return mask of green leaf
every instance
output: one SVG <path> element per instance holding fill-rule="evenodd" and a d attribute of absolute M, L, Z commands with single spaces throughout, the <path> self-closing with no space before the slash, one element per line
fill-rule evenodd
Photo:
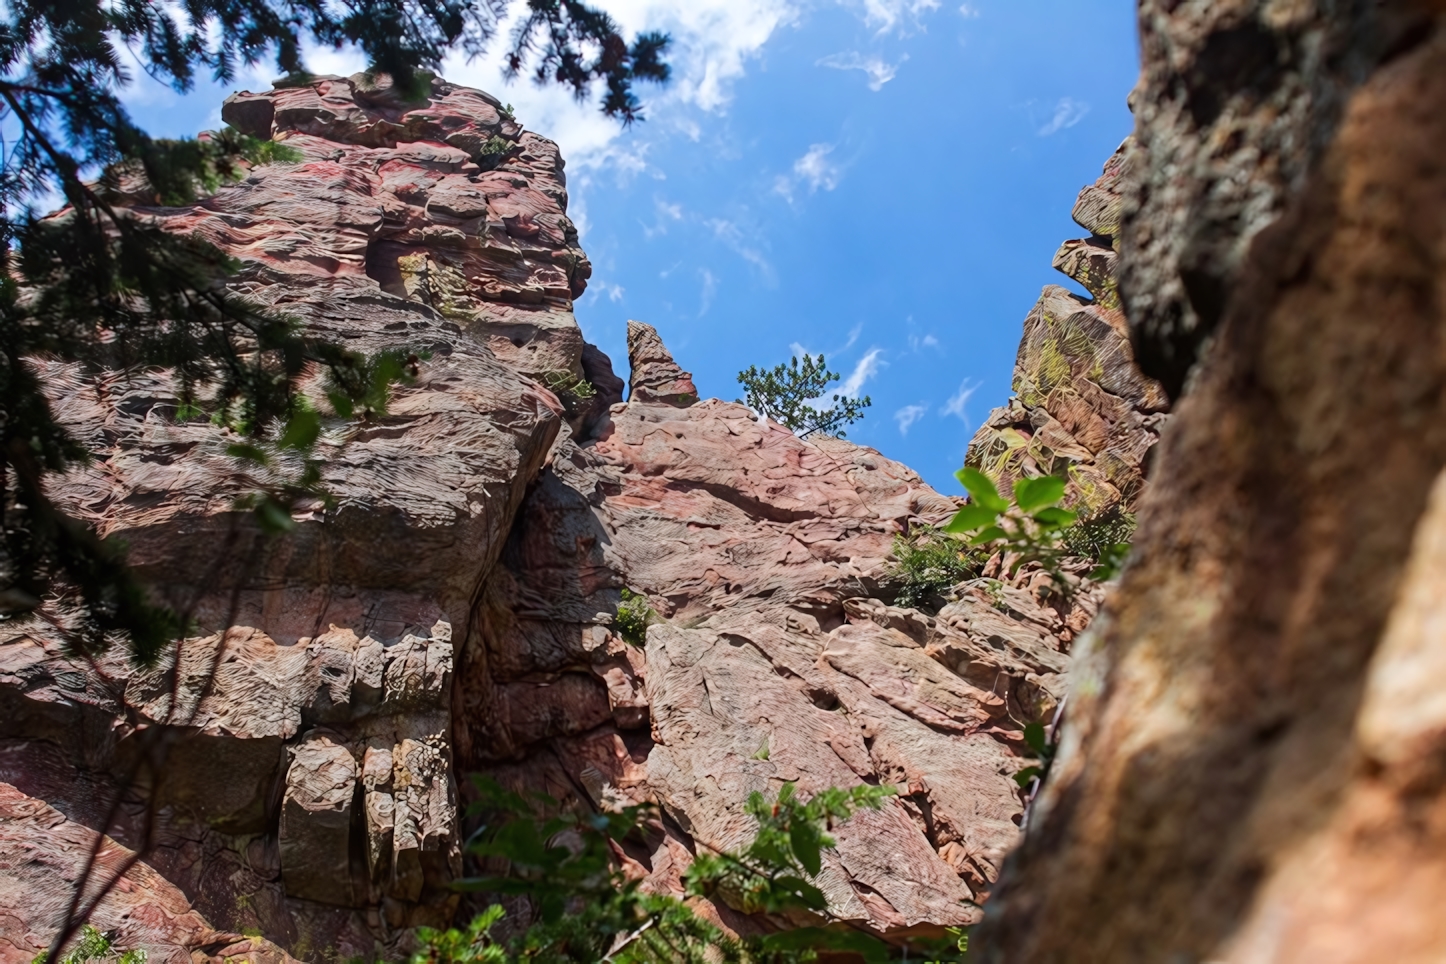
<path fill-rule="evenodd" d="M 799 862 L 810 875 L 817 876 L 821 870 L 821 855 L 817 828 L 805 820 L 795 820 L 789 827 L 790 845 Z"/>
<path fill-rule="evenodd" d="M 321 415 L 309 406 L 295 412 L 287 422 L 278 444 L 282 447 L 304 451 L 309 451 L 314 447 L 321 430 Z"/>
<path fill-rule="evenodd" d="M 1078 516 L 1076 512 L 1052 506 L 1037 511 L 1032 515 L 1036 522 L 1053 529 L 1058 528 L 1064 528 L 1074 524 Z"/>
<path fill-rule="evenodd" d="M 1031 722 L 1025 726 L 1023 733 L 1024 740 L 1037 757 L 1043 757 L 1047 751 L 1047 738 L 1044 726 L 1038 722 Z"/>
<path fill-rule="evenodd" d="M 270 496 L 263 496 L 258 502 L 254 510 L 262 530 L 273 535 L 281 534 L 289 531 L 295 527 L 295 522 L 287 509 Z"/>
<path fill-rule="evenodd" d="M 956 478 L 970 494 L 973 502 L 1000 512 L 1006 511 L 1009 506 L 1008 502 L 1000 496 L 992 480 L 978 469 L 967 466 L 955 472 Z"/>
<path fill-rule="evenodd" d="M 327 397 L 335 413 L 341 418 L 350 419 L 354 413 L 354 403 L 345 391 L 338 390 L 327 391 Z"/>
<path fill-rule="evenodd" d="M 778 888 L 795 897 L 806 907 L 813 910 L 821 911 L 827 909 L 827 898 L 819 888 L 801 878 L 789 874 L 776 879 L 775 884 Z"/>
<path fill-rule="evenodd" d="M 1044 476 L 1039 478 L 1021 479 L 1015 483 L 1013 492 L 1015 501 L 1021 511 L 1028 513 L 1043 507 L 1056 505 L 1063 497 L 1066 484 L 1064 480 L 1055 476 Z"/>
<path fill-rule="evenodd" d="M 953 534 L 967 534 L 994 524 L 1000 514 L 1000 511 L 981 505 L 970 504 L 963 507 L 957 511 L 947 524 L 943 527 L 943 531 Z"/>
<path fill-rule="evenodd" d="M 1017 785 L 1023 788 L 1028 787 L 1033 780 L 1042 774 L 1042 769 L 1038 766 L 1030 766 L 1016 773 L 1013 778 Z"/>
<path fill-rule="evenodd" d="M 269 462 L 269 457 L 264 450 L 253 444 L 243 442 L 230 444 L 226 450 L 227 455 L 240 460 L 252 462 L 265 467 Z"/>
<path fill-rule="evenodd" d="M 1008 534 L 1003 529 L 998 526 L 991 526 L 974 535 L 969 541 L 972 545 L 983 545 L 1006 538 Z"/>

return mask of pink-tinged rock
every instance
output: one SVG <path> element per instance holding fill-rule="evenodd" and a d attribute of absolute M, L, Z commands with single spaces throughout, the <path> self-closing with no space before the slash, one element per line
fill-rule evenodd
<path fill-rule="evenodd" d="M 772 793 L 790 779 L 804 792 L 878 781 L 901 789 L 884 810 L 841 825 L 822 882 L 837 915 L 895 936 L 976 920 L 969 902 L 985 897 L 1016 834 L 1022 803 L 1011 775 L 1023 766 L 1019 720 L 1047 717 L 1063 691 L 1065 625 L 1056 614 L 998 612 L 983 592 L 961 598 L 944 618 L 890 606 L 888 559 L 895 535 L 908 525 L 945 519 L 958 504 L 930 490 L 914 473 L 866 448 L 826 437 L 804 440 L 737 405 L 710 400 L 682 407 L 637 401 L 614 407 L 594 439 L 564 441 L 528 498 L 483 605 L 476 636 L 458 656 L 464 707 L 458 714 L 458 759 L 508 783 L 583 802 L 612 794 L 658 803 L 666 814 L 648 885 L 676 889 L 679 853 L 741 845 L 754 829 L 742 808 L 751 790 Z M 498 682 L 557 678 L 579 665 L 594 668 L 598 718 L 536 745 L 523 742 L 537 724 L 515 718 L 517 703 L 497 696 Z M 641 664 L 608 629 L 623 585 L 644 595 L 658 614 Z M 617 718 L 617 692 L 632 683 L 616 657 L 621 650 L 646 692 L 648 739 L 629 731 L 633 718 Z M 722 906 L 719 919 L 735 929 L 769 925 L 737 920 Z M 508 761 L 552 760 L 541 771 Z M 596 753 L 609 739 L 629 752 Z M 499 731 L 495 723 L 504 704 L 510 722 Z M 562 775 L 591 788 L 582 796 Z M 615 718 L 600 719 L 605 696 Z"/>
<path fill-rule="evenodd" d="M 890 557 L 897 535 L 946 519 L 959 505 L 876 451 L 824 436 L 804 440 L 732 403 L 704 400 L 651 326 L 629 323 L 630 401 L 607 356 L 585 344 L 571 309 L 591 272 L 572 225 L 557 147 L 500 116 L 493 98 L 434 80 L 425 103 L 404 103 L 391 85 L 356 76 L 231 98 L 223 115 L 241 129 L 295 148 L 302 161 L 254 168 L 246 179 L 189 208 L 137 208 L 173 230 L 207 238 L 241 262 L 236 291 L 297 318 L 312 332 L 366 351 L 401 348 L 417 354 L 417 379 L 395 391 L 386 414 L 359 425 L 328 417 L 319 450 L 332 504 L 299 505 L 289 537 L 267 542 L 235 499 L 271 478 L 226 456 L 231 439 L 208 424 L 175 422 L 176 391 L 163 373 L 91 374 L 37 360 L 58 414 L 96 458 L 54 487 L 58 501 L 101 533 L 125 539 L 138 572 L 200 628 L 144 673 L 115 652 L 91 664 L 71 659 L 50 624 L 9 622 L 0 633 L 0 779 L 56 809 L 77 841 L 99 826 L 127 847 L 142 847 L 144 807 L 127 800 L 104 827 L 121 775 L 167 726 L 165 776 L 145 788 L 161 815 L 136 894 L 213 926 L 256 932 L 296 954 L 405 958 L 411 928 L 453 921 L 465 834 L 458 777 L 480 772 L 583 808 L 652 801 L 663 811 L 647 853 L 628 851 L 625 870 L 658 891 L 677 892 L 691 852 L 743 844 L 754 829 L 743 808 L 749 792 L 886 783 L 900 795 L 840 826 L 821 881 L 836 916 L 897 939 L 974 921 L 1018 832 L 1024 722 L 1046 719 L 1059 704 L 1070 643 L 1094 612 L 1094 592 L 1065 612 L 1041 602 L 1039 578 L 961 585 L 937 615 L 898 607 Z M 1118 313 L 1052 288 L 1030 319 L 1021 351 L 1022 401 L 990 423 L 1014 472 L 1073 462 L 1108 500 L 1134 492 L 1153 432 L 1154 389 L 1133 372 Z M 234 941 L 219 950 L 181 925 L 154 939 L 187 952 L 265 958 L 269 945 Z M 623 640 L 615 617 L 625 587 L 655 610 L 646 639 Z M 701 912 L 739 934 L 783 925 L 705 902 Z M 1069 264 L 1082 275 L 1111 267 L 1094 239 Z M 36 825 L 19 823 L 14 839 L 32 847 Z"/>
<path fill-rule="evenodd" d="M 159 845 L 148 860 L 213 922 L 260 930 L 293 948 L 302 940 L 346 954 L 405 953 L 396 936 L 413 923 L 444 923 L 454 902 L 448 883 L 460 871 L 451 744 L 452 626 L 465 636 L 476 596 L 497 559 L 524 494 L 546 459 L 566 414 L 554 394 L 533 379 L 538 373 L 605 374 L 595 358 L 586 369 L 572 302 L 590 271 L 567 216 L 562 162 L 553 145 L 500 118 L 487 96 L 437 82 L 426 104 L 400 104 L 386 86 L 327 77 L 310 86 L 237 96 L 225 110 L 241 129 L 286 142 L 302 159 L 253 168 L 245 179 L 188 208 L 135 208 L 167 229 L 211 240 L 240 263 L 235 291 L 299 320 L 310 332 L 367 352 L 398 348 L 419 355 L 415 382 L 395 389 L 386 415 L 359 425 L 328 417 L 319 452 L 332 505 L 299 505 L 290 537 L 268 542 L 235 500 L 272 477 L 225 454 L 233 439 L 205 422 L 176 423 L 176 391 L 164 372 L 87 374 L 42 359 L 36 362 L 59 417 L 96 457 L 53 490 L 60 504 L 103 534 L 126 540 L 132 562 L 163 598 L 195 618 L 201 632 L 145 674 L 116 656 L 92 666 L 65 658 L 61 636 L 45 623 L 9 624 L 0 639 L 0 736 L 56 750 L 12 755 L 11 779 L 60 795 L 79 772 L 95 772 L 94 797 L 107 802 L 149 727 L 179 725 L 163 779 L 154 784 L 165 840 L 184 834 L 186 846 Z M 358 798 L 374 859 L 354 850 L 350 823 L 303 818 L 306 780 L 282 803 L 288 774 L 302 774 L 288 754 L 313 740 L 316 726 L 327 728 L 338 767 L 346 754 L 358 767 L 370 749 L 395 755 L 406 781 Z M 510 145 L 502 155 L 479 153 L 494 135 Z M 256 860 L 240 835 L 260 835 Z M 324 411 L 319 379 L 305 387 Z"/>
<path fill-rule="evenodd" d="M 87 826 L 72 820 L 42 800 L 31 797 L 7 783 L 0 783 L 0 963 L 27 964 L 45 950 L 73 895 L 95 842 L 94 832 Z M 195 910 L 181 890 L 144 860 L 133 863 L 99 904 L 89 923 L 108 936 L 117 951 L 143 949 L 157 964 L 190 964 L 194 959 L 246 961 L 261 964 L 291 964 L 293 958 L 268 941 L 216 930 Z M 134 851 L 106 837 L 98 851 L 92 879 L 109 880 L 134 857 Z"/>
<path fill-rule="evenodd" d="M 630 398 L 642 402 L 661 402 L 685 407 L 697 401 L 697 391 L 691 379 L 691 374 L 679 368 L 653 327 L 636 321 L 628 321 L 628 346 L 630 369 Z"/>

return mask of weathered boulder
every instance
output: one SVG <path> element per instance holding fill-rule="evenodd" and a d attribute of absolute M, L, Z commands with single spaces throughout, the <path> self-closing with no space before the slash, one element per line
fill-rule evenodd
<path fill-rule="evenodd" d="M 1378 964 L 1446 959 L 1446 769 L 1442 541 L 1446 485 L 1446 89 L 1446 14 L 1438 3 L 1185 3 L 1143 3 L 1145 78 L 1135 106 L 1147 170 L 1127 210 L 1122 260 L 1132 324 L 1184 352 L 1192 334 L 1170 329 L 1171 274 L 1188 281 L 1186 254 L 1219 253 L 1201 287 L 1183 286 L 1196 314 L 1213 299 L 1220 323 L 1163 441 L 1141 515 L 1133 562 L 1077 659 L 1062 753 L 974 943 L 986 960 L 1039 963 L 1179 961 Z M 1146 288 L 1162 299 L 1152 307 L 1138 299 Z"/>
<path fill-rule="evenodd" d="M 299 507 L 289 537 L 268 540 L 235 501 L 266 475 L 227 456 L 227 435 L 204 422 L 177 422 L 175 388 L 161 372 L 88 374 L 40 361 L 57 413 L 96 458 L 56 488 L 57 501 L 105 535 L 123 538 L 142 577 L 203 630 L 149 673 L 138 673 L 118 655 L 92 665 L 66 658 L 59 634 L 43 623 L 7 623 L 0 641 L 0 737 L 58 748 L 42 766 L 92 774 L 97 795 L 151 795 L 161 808 L 161 837 L 182 834 L 209 856 L 159 845 L 145 855 L 150 869 L 172 881 L 213 924 L 270 936 L 298 953 L 392 954 L 400 928 L 447 920 L 455 900 L 447 886 L 461 869 L 451 743 L 453 629 L 466 636 L 473 604 L 568 413 L 547 383 L 549 374 L 576 380 L 607 366 L 585 356 L 571 305 L 589 270 L 567 216 L 562 163 L 554 146 L 499 116 L 487 96 L 436 81 L 426 104 L 398 104 L 388 85 L 358 77 L 234 97 L 224 111 L 243 128 L 300 152 L 300 162 L 260 165 L 242 181 L 189 208 L 133 208 L 168 229 L 209 239 L 240 262 L 235 290 L 353 348 L 415 352 L 418 377 L 395 392 L 386 414 L 359 426 L 328 418 L 321 445 L 324 482 L 335 503 Z M 107 828 L 102 811 L 82 813 L 42 793 L 71 819 L 114 833 L 123 846 L 141 847 L 145 835 L 135 822 Z M 147 755 L 145 734 L 156 725 L 180 727 L 157 773 Z M 64 905 L 35 902 L 30 932 L 42 935 Z M 355 853 L 351 825 L 369 815 L 372 860 Z M 8 768 L 6 779 L 28 794 L 42 776 L 27 764 Z M 385 787 L 363 761 L 370 752 L 394 758 Z M 329 764 L 307 762 L 324 739 Z"/>

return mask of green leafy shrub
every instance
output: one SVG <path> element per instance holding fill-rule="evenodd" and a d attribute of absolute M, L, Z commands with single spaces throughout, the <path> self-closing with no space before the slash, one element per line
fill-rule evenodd
<path fill-rule="evenodd" d="M 613 628 L 624 641 L 636 647 L 645 648 L 647 627 L 657 619 L 657 613 L 648 603 L 646 597 L 625 587 L 621 591 L 621 598 L 613 623 Z"/>
<path fill-rule="evenodd" d="M 1064 545 L 1064 532 L 1076 522 L 1077 514 L 1060 506 L 1066 487 L 1065 480 L 1052 476 L 1017 480 L 1011 501 L 1003 498 L 987 475 L 974 468 L 966 466 L 955 475 L 970 494 L 971 502 L 959 510 L 944 527 L 945 532 L 964 538 L 970 546 L 983 547 L 1015 556 L 1014 569 L 1024 564 L 1036 564 L 1049 573 L 1056 586 L 1065 591 L 1068 585 L 1060 565 L 1069 554 Z"/>
<path fill-rule="evenodd" d="M 636 805 L 609 812 L 563 813 L 555 800 L 538 793 L 525 798 L 485 778 L 477 780 L 479 799 L 472 812 L 485 820 L 469 847 L 472 853 L 506 869 L 493 876 L 462 880 L 461 889 L 528 898 L 533 911 L 524 929 L 506 940 L 492 934 L 503 910 L 495 904 L 465 927 L 446 930 L 418 929 L 422 945 L 411 964 L 509 964 L 513 962 L 615 962 L 621 964 L 785 964 L 817 960 L 819 950 L 849 951 L 869 962 L 891 960 L 891 948 L 864 932 L 837 926 L 805 927 L 757 937 L 734 939 L 694 913 L 681 899 L 648 893 L 620 873 L 613 862 L 614 847 L 639 832 L 651 809 Z M 759 823 L 751 845 L 738 852 L 701 853 L 684 878 L 685 896 L 721 899 L 744 910 L 814 915 L 830 925 L 826 898 L 812 881 L 822 869 L 823 854 L 834 845 L 827 829 L 861 809 L 877 809 L 894 790 L 884 787 L 831 788 L 803 801 L 790 782 L 772 800 L 756 792 L 748 799 L 747 812 Z M 913 960 L 925 949 L 933 960 L 956 960 L 964 936 L 955 933 L 947 943 L 949 949 L 914 947 Z"/>
<path fill-rule="evenodd" d="M 297 149 L 275 140 L 263 140 L 248 138 L 253 143 L 248 145 L 244 156 L 252 163 L 258 165 L 281 163 L 298 163 L 304 159 L 303 153 Z"/>
<path fill-rule="evenodd" d="M 1090 578 L 1100 581 L 1108 580 L 1117 575 L 1128 553 L 1136 527 L 1136 517 L 1117 505 L 1100 514 L 1084 517 L 1063 532 L 1062 543 L 1067 554 L 1087 559 L 1095 563 L 1095 568 L 1090 574 Z"/>
<path fill-rule="evenodd" d="M 574 416 L 580 413 L 597 394 L 596 387 L 584 378 L 566 371 L 552 371 L 542 374 L 542 380 L 546 387 L 556 395 L 569 416 Z"/>
<path fill-rule="evenodd" d="M 943 594 L 958 583 L 975 575 L 981 563 L 979 550 L 969 547 L 935 527 L 915 526 L 909 534 L 895 536 L 891 554 L 893 558 L 887 569 L 889 576 L 900 584 L 895 603 L 900 606 L 919 609 L 935 605 Z"/>
<path fill-rule="evenodd" d="M 815 358 L 805 353 L 802 358 L 794 357 L 787 363 L 768 370 L 752 366 L 737 376 L 745 391 L 745 399 L 739 401 L 759 414 L 789 428 L 803 438 L 817 432 L 841 438 L 846 437 L 843 428 L 862 418 L 865 409 L 871 405 L 871 397 L 850 398 L 834 393 L 829 408 L 818 408 L 812 403 L 821 401 L 829 386 L 841 377 L 839 373 L 828 371 L 823 354 Z"/>
<path fill-rule="evenodd" d="M 146 964 L 148 955 L 144 949 L 132 949 L 121 952 L 114 948 L 111 939 L 91 925 L 87 924 L 81 927 L 80 939 L 71 951 L 59 959 L 61 964 Z M 42 952 L 33 959 L 32 964 L 43 964 L 48 958 L 48 952 Z"/>
<path fill-rule="evenodd" d="M 496 167 L 513 147 L 513 142 L 499 135 L 493 135 L 479 148 L 474 159 L 483 170 L 490 170 Z"/>

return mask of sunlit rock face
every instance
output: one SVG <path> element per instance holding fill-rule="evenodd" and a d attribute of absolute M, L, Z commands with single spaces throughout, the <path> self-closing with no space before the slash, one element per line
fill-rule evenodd
<path fill-rule="evenodd" d="M 1133 563 L 1076 659 L 1063 749 L 1020 849 L 1005 871 L 974 943 L 986 961 L 1379 964 L 1446 959 L 1446 802 L 1442 543 L 1446 525 L 1446 294 L 1445 25 L 1439 4 L 1146 3 L 1142 3 L 1144 81 L 1136 93 L 1137 139 L 1145 153 L 1125 205 L 1122 261 L 1128 308 L 1140 339 L 1185 347 L 1157 312 L 1184 292 L 1196 311 L 1212 303 L 1219 321 L 1162 442 L 1142 509 Z M 1192 250 L 1217 274 L 1197 291 L 1165 284 L 1172 271 L 1187 283 Z"/>
<path fill-rule="evenodd" d="M 386 414 L 359 426 L 329 419 L 321 446 L 332 505 L 299 506 L 291 535 L 268 542 L 234 502 L 256 482 L 226 455 L 227 436 L 205 422 L 175 422 L 176 393 L 164 373 L 86 375 L 49 364 L 44 375 L 59 412 L 97 457 L 55 489 L 68 510 L 130 545 L 132 560 L 158 593 L 194 618 L 199 633 L 144 673 L 116 653 L 93 664 L 67 658 L 60 635 L 46 623 L 6 624 L 0 645 L 0 846 L 0 892 L 28 896 L 0 902 L 0 953 L 28 960 L 44 946 L 97 830 L 107 831 L 106 867 L 145 847 L 140 861 L 94 916 L 120 947 L 147 947 L 154 960 L 402 955 L 412 928 L 469 914 L 449 885 L 465 873 L 467 777 L 478 772 L 580 809 L 646 801 L 659 812 L 626 868 L 657 890 L 674 893 L 696 848 L 733 848 L 749 839 L 748 793 L 884 782 L 900 795 L 838 828 L 819 883 L 838 918 L 897 939 L 974 921 L 1018 832 L 1024 723 L 1052 717 L 1065 690 L 1070 647 L 1102 596 L 1089 585 L 1070 603 L 1045 598 L 1037 573 L 960 584 L 937 613 L 899 607 L 889 558 L 897 535 L 945 520 L 959 505 L 878 452 L 833 438 L 803 439 L 733 403 L 702 400 L 653 327 L 630 323 L 628 385 L 582 336 L 571 311 L 590 271 L 567 215 L 563 164 L 554 144 L 522 129 L 488 95 L 435 81 L 426 100 L 406 104 L 386 82 L 356 76 L 231 97 L 222 115 L 239 129 L 299 151 L 300 161 L 268 164 L 192 208 L 134 207 L 136 214 L 212 241 L 240 263 L 234 289 L 354 348 L 413 353 L 417 379 L 397 389 Z M 1066 269 L 1102 290 L 1066 350 L 1103 394 L 1118 384 L 1131 414 L 1097 439 L 1041 393 L 1039 403 L 1084 440 L 1083 477 L 1132 430 L 1148 448 L 1151 388 L 1129 371 L 1109 286 L 1112 251 L 1099 227 Z M 643 595 L 658 615 L 641 646 L 627 643 L 612 628 L 623 587 Z M 781 926 L 719 905 L 702 910 L 741 933 Z M 159 779 L 146 768 L 164 724 L 176 726 Z M 996 474 L 1066 470 L 1032 457 Z"/>
<path fill-rule="evenodd" d="M 1008 404 L 992 411 L 971 442 L 966 461 L 994 477 L 1006 492 L 1020 476 L 1058 475 L 1069 479 L 1067 502 L 1084 514 L 1100 517 L 1116 509 L 1131 511 L 1143 492 L 1150 453 L 1167 419 L 1168 399 L 1159 383 L 1142 375 L 1136 365 L 1119 296 L 1119 240 L 1122 205 L 1135 176 L 1137 147 L 1131 138 L 1109 159 L 1099 180 L 1081 190 L 1073 210 L 1074 218 L 1091 236 L 1064 242 L 1054 258 L 1054 267 L 1081 285 L 1089 294 L 1083 297 L 1058 285 L 1048 285 L 1026 320 L 1014 372 L 1013 395 Z"/>

